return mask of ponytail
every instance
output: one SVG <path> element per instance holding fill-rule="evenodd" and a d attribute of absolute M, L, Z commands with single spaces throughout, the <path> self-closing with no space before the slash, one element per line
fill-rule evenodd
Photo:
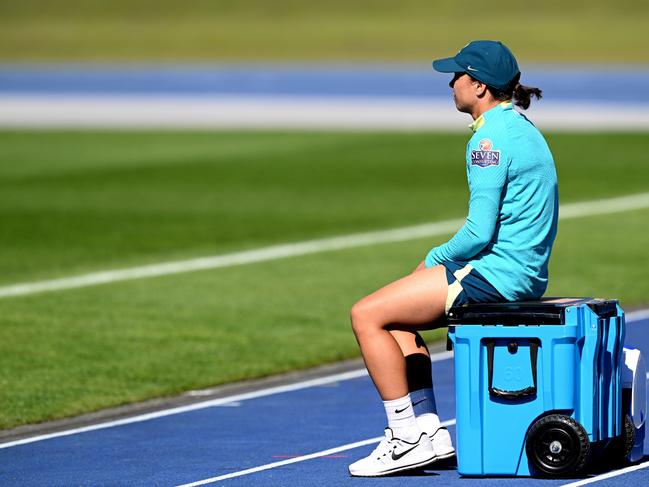
<path fill-rule="evenodd" d="M 520 73 L 514 77 L 509 88 L 505 90 L 499 90 L 488 86 L 488 88 L 494 98 L 501 101 L 513 101 L 514 104 L 524 110 L 528 109 L 530 105 L 532 96 L 536 97 L 538 99 L 542 99 L 542 90 L 535 87 L 530 87 L 520 84 Z"/>
<path fill-rule="evenodd" d="M 538 99 L 542 99 L 542 91 L 538 88 L 525 86 L 517 83 L 513 89 L 513 97 L 515 105 L 525 110 L 530 106 L 532 95 Z"/>

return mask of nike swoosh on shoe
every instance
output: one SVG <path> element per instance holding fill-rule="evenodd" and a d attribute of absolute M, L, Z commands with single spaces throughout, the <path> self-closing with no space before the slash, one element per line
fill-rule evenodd
<path fill-rule="evenodd" d="M 397 453 L 393 451 L 391 456 L 393 461 L 394 459 L 395 461 L 400 459 L 408 453 L 417 448 L 418 444 L 415 445 L 407 450 L 401 452 L 397 454 Z"/>

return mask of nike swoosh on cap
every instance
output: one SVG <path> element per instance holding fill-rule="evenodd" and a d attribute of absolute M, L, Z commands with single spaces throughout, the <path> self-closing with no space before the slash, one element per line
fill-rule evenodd
<path fill-rule="evenodd" d="M 477 71 L 475 72 L 480 71 L 476 69 L 471 67 L 469 64 L 467 67 L 467 70 L 472 71 Z"/>

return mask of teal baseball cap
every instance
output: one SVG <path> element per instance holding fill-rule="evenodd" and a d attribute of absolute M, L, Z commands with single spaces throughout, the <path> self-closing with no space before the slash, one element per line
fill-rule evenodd
<path fill-rule="evenodd" d="M 435 60 L 432 64 L 434 70 L 445 73 L 465 72 L 473 78 L 489 86 L 505 92 L 510 86 L 512 82 L 520 73 L 516 59 L 509 49 L 501 41 L 481 40 L 471 42 L 465 46 L 453 57 Z"/>

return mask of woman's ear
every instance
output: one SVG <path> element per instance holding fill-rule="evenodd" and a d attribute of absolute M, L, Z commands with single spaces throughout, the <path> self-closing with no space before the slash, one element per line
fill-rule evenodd
<path fill-rule="evenodd" d="M 483 98 L 488 92 L 487 85 L 481 82 L 476 80 L 474 84 L 475 93 L 478 98 Z"/>

